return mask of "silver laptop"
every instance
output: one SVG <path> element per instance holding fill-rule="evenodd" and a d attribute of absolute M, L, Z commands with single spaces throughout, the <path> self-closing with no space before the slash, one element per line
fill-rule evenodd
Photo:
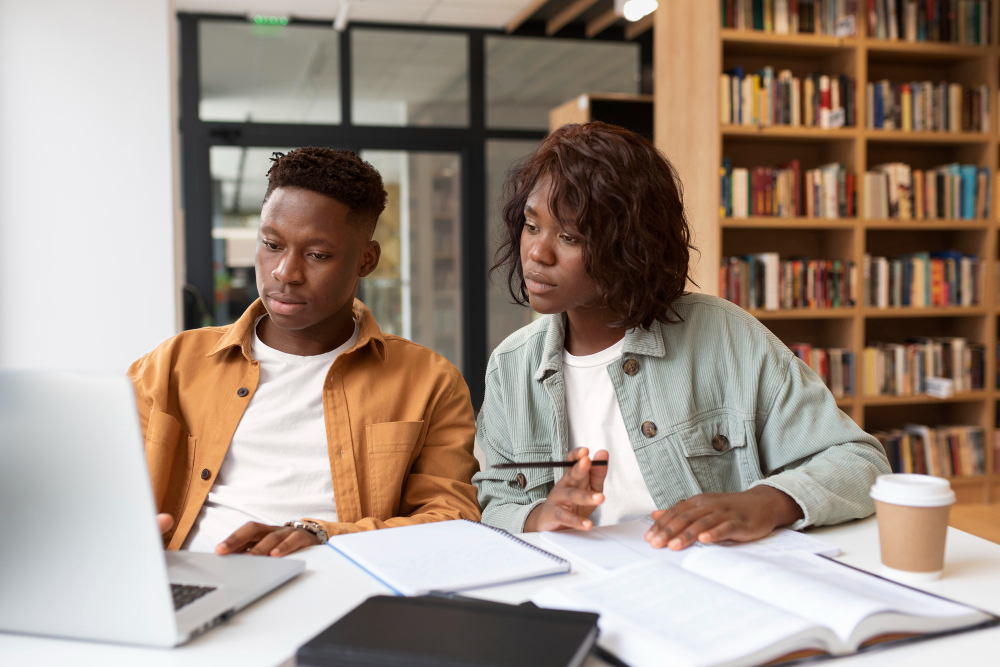
<path fill-rule="evenodd" d="M 259 597 L 301 573 L 303 561 L 252 556 L 167 552 L 162 548 L 132 384 L 125 378 L 61 373 L 0 371 L 0 631 L 165 647 L 178 645 L 224 620 Z"/>

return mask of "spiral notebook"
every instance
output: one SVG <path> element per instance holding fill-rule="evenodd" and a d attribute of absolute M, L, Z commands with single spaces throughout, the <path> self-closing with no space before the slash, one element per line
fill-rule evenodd
<path fill-rule="evenodd" d="M 327 544 L 398 595 L 412 596 L 438 592 L 454 592 L 508 583 L 569 572 L 571 568 L 569 561 L 530 544 L 502 530 L 466 520 L 454 520 L 347 534 L 333 537 Z"/>

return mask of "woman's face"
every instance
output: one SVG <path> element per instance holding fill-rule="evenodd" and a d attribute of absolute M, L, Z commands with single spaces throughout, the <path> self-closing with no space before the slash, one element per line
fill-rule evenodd
<path fill-rule="evenodd" d="M 551 180 L 544 176 L 536 185 L 526 201 L 524 212 L 526 220 L 520 239 L 520 258 L 531 307 L 541 314 L 553 314 L 566 312 L 581 306 L 593 305 L 598 296 L 597 287 L 584 268 L 583 239 L 574 229 L 562 225 L 552 216 L 548 204 Z"/>

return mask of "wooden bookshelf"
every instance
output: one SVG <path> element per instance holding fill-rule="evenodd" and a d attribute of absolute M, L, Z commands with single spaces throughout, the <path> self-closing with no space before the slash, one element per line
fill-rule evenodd
<path fill-rule="evenodd" d="M 719 267 L 722 256 L 774 250 L 785 256 L 791 252 L 818 258 L 854 260 L 860 272 L 864 254 L 896 255 L 917 250 L 954 248 L 979 255 L 984 273 L 980 304 L 970 308 L 871 308 L 859 303 L 855 308 L 751 312 L 784 341 L 853 350 L 858 374 L 855 385 L 860 391 L 864 346 L 869 340 L 902 341 L 907 335 L 964 336 L 987 347 L 986 388 L 942 400 L 927 396 L 856 396 L 837 400 L 839 407 L 869 431 L 899 426 L 907 420 L 930 424 L 976 424 L 986 430 L 986 475 L 951 480 L 961 502 L 1000 502 L 1000 483 L 994 446 L 1000 394 L 995 382 L 998 361 L 996 349 L 1000 303 L 995 274 L 1000 230 L 996 176 L 1000 160 L 1000 45 L 1000 0 L 991 0 L 991 45 L 984 47 L 942 43 L 907 43 L 865 37 L 866 21 L 859 16 L 857 37 L 785 35 L 721 28 L 718 2 L 665 2 L 654 15 L 654 132 L 657 144 L 676 166 L 684 185 L 685 203 L 701 256 L 691 270 L 701 292 L 719 294 Z M 776 165 L 797 157 L 805 170 L 827 162 L 839 162 L 858 176 L 858 188 L 864 188 L 862 175 L 871 165 L 898 160 L 923 169 L 954 161 L 991 168 L 991 217 L 987 220 L 918 220 L 779 218 L 719 218 L 719 170 L 724 155 L 732 158 L 734 167 Z M 720 123 L 718 75 L 737 64 L 751 71 L 768 65 L 800 72 L 844 73 L 856 80 L 856 127 L 829 130 L 799 127 L 745 127 Z M 898 81 L 947 80 L 969 85 L 989 85 L 991 132 L 909 132 L 865 127 L 865 84 L 885 78 Z"/>

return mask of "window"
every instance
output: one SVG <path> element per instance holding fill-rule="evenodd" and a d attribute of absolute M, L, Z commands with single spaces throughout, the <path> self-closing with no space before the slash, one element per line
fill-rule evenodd
<path fill-rule="evenodd" d="M 465 127 L 469 125 L 468 82 L 468 37 L 464 34 L 358 29 L 351 32 L 352 60 L 352 121 L 356 125 L 403 126 L 434 126 Z"/>
<path fill-rule="evenodd" d="M 512 128 L 548 130 L 549 110 L 583 93 L 638 93 L 640 89 L 640 48 L 638 44 L 630 43 L 499 36 L 488 36 L 485 40 L 486 80 L 486 126 L 492 128 Z"/>
<path fill-rule="evenodd" d="M 202 21 L 199 33 L 201 92 L 199 107 L 200 119 L 208 121 L 264 122 L 336 124 L 341 122 L 341 107 L 339 61 L 339 34 L 330 28 L 306 26 L 263 26 L 245 22 Z"/>

